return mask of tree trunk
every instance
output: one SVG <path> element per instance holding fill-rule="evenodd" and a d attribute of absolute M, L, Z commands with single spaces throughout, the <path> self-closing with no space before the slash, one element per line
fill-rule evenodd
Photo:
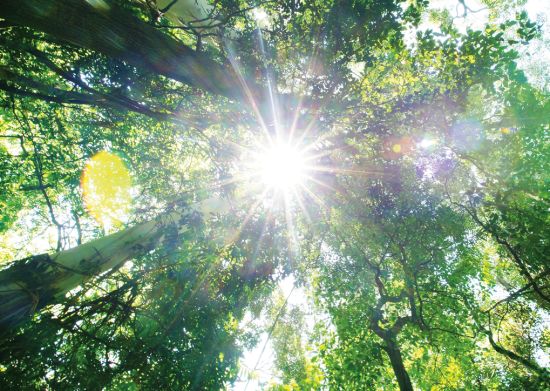
<path fill-rule="evenodd" d="M 402 356 L 398 345 L 393 337 L 383 338 L 386 344 L 385 349 L 390 359 L 390 361 L 401 391 L 413 391 L 412 383 L 404 365 Z"/>
<path fill-rule="evenodd" d="M 0 335 L 4 331 L 16 326 L 47 305 L 62 302 L 67 293 L 91 278 L 121 265 L 127 260 L 146 254 L 156 248 L 161 248 L 170 238 L 168 234 L 174 234 L 174 229 L 181 233 L 188 229 L 189 223 L 195 213 L 199 212 L 204 215 L 219 212 L 225 209 L 225 202 L 215 199 L 211 199 L 202 202 L 194 208 L 166 213 L 155 219 L 52 255 L 44 254 L 34 256 L 15 262 L 6 269 L 0 271 Z"/>
<path fill-rule="evenodd" d="M 126 10 L 112 3 L 100 1 L 94 2 L 82 0 L 3 0 L 0 9 L 0 17 L 10 22 L 45 32 L 60 40 L 116 58 L 130 64 L 219 95 L 246 101 L 239 79 L 233 70 L 222 66 L 205 55 L 195 51 L 134 16 Z M 247 84 L 254 98 L 259 98 L 258 89 L 251 83 Z"/>

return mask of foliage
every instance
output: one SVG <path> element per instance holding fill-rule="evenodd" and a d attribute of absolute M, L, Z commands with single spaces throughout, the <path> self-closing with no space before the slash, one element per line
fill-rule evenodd
<path fill-rule="evenodd" d="M 191 214 L 188 220 L 167 223 L 159 246 L 141 249 L 140 255 L 101 274 L 89 275 L 86 283 L 34 315 L 33 319 L 0 335 L 0 384 L 3 389 L 222 389 L 237 380 L 241 353 L 255 343 L 259 329 L 245 325 L 246 316 L 264 316 L 273 326 L 267 330 L 275 355 L 276 375 L 270 390 L 362 389 L 547 389 L 550 377 L 543 358 L 548 356 L 548 312 L 550 304 L 549 246 L 550 98 L 544 88 L 531 84 L 518 65 L 520 49 L 539 37 L 542 28 L 521 11 L 522 2 L 484 1 L 490 16 L 484 28 L 460 30 L 449 11 L 432 10 L 428 1 L 251 1 L 233 0 L 211 1 L 205 20 L 176 19 L 152 1 L 68 0 L 54 6 L 79 6 L 110 29 L 90 28 L 84 37 L 68 42 L 57 13 L 49 13 L 35 0 L 21 0 L 21 9 L 43 11 L 22 23 L 12 0 L 0 12 L 0 253 L 0 275 L 21 259 L 74 248 L 119 229 L 124 229 L 211 197 L 230 200 L 231 213 Z M 243 152 L 256 148 L 271 137 L 296 137 L 311 155 L 314 168 L 299 193 L 280 201 L 243 171 Z M 291 306 L 274 289 L 289 273 L 312 295 L 317 323 L 308 333 L 304 309 Z M 124 204 L 112 198 L 90 208 L 94 187 L 85 171 L 95 156 L 113 156 L 115 168 L 94 181 L 109 184 L 104 196 L 122 188 Z M 134 43 L 116 41 L 132 32 L 162 38 L 163 44 L 137 56 L 128 50 Z M 473 13 L 465 1 L 457 1 L 457 9 Z M 121 24 L 112 25 L 112 15 L 124 15 Z M 64 28 L 77 30 L 78 25 L 69 19 Z M 106 224 L 108 214 L 117 224 Z"/>

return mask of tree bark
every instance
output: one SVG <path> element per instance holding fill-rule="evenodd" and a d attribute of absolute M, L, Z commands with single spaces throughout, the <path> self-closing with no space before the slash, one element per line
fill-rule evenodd
<path fill-rule="evenodd" d="M 395 376 L 401 391 L 413 391 L 412 383 L 404 365 L 404 364 L 401 352 L 396 340 L 397 335 L 401 327 L 408 321 L 408 317 L 398 319 L 391 329 L 385 329 L 379 326 L 378 322 L 383 318 L 380 308 L 383 304 L 389 301 L 387 295 L 385 298 L 381 297 L 377 306 L 374 317 L 370 320 L 370 329 L 385 342 L 383 348 L 388 355 Z"/>
<path fill-rule="evenodd" d="M 384 285 L 380 277 L 380 269 L 366 258 L 366 262 L 374 273 L 374 281 L 380 296 L 377 301 L 376 305 L 373 309 L 373 314 L 370 320 L 370 329 L 379 337 L 384 341 L 385 345 L 383 348 L 387 353 L 391 363 L 393 371 L 401 391 L 413 391 L 412 383 L 405 367 L 400 349 L 397 343 L 397 336 L 403 327 L 407 324 L 413 322 L 412 316 L 398 317 L 390 328 L 384 328 L 380 326 L 380 322 L 384 322 L 384 314 L 382 309 L 385 304 L 389 302 L 397 303 L 408 297 L 408 291 L 403 289 L 398 296 L 388 296 Z"/>
<path fill-rule="evenodd" d="M 88 2 L 84 0 L 3 0 L 0 9 L 0 16 L 9 22 L 39 30 L 51 35 L 56 38 L 74 45 L 92 50 L 178 81 L 203 89 L 212 93 L 248 102 L 238 77 L 232 69 L 224 67 L 211 59 L 203 53 L 197 52 L 114 4 L 103 2 Z M 254 98 L 260 98 L 259 89 L 252 83 L 246 83 Z"/>
<path fill-rule="evenodd" d="M 187 230 L 194 214 L 198 212 L 204 215 L 224 211 L 226 203 L 217 199 L 209 199 L 192 208 L 166 213 L 155 219 L 52 255 L 45 254 L 37 255 L 15 262 L 0 272 L 0 334 L 20 324 L 41 309 L 50 304 L 62 302 L 67 293 L 91 278 L 121 265 L 127 260 L 146 254 L 154 249 L 161 247 L 170 240 L 169 233 L 173 234 L 175 229 L 179 233 Z"/>
<path fill-rule="evenodd" d="M 395 340 L 396 339 L 389 336 L 383 339 L 386 345 L 385 349 L 390 359 L 390 361 L 401 391 L 412 391 L 414 390 L 409 376 L 404 365 L 403 360 L 400 349 Z"/>

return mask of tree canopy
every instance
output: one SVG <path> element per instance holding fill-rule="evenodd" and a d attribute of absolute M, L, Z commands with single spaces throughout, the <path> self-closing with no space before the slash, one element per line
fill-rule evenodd
<path fill-rule="evenodd" d="M 302 390 L 546 390 L 550 385 L 550 139 L 550 89 L 547 23 L 530 19 L 521 0 L 443 1 L 447 8 L 426 0 L 200 0 L 3 0 L 0 13 L 0 388 L 8 390 L 206 390 L 231 389 Z M 266 381 L 257 379 L 263 354 L 272 355 L 273 376 Z M 474 27 L 460 24 L 483 13 L 486 22 Z M 255 364 L 244 363 L 243 355 L 260 348 Z M 292 280 L 290 292 L 280 289 Z"/>

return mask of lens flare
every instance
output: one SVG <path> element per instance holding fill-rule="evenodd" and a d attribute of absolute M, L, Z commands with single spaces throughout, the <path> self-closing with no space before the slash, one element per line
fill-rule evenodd
<path fill-rule="evenodd" d="M 125 220 L 129 212 L 132 198 L 130 192 L 132 183 L 130 174 L 122 159 L 118 156 L 110 152 L 102 151 L 93 156 L 87 163 L 83 171 L 81 179 L 81 185 L 85 206 L 90 215 L 104 228 L 108 228 L 119 225 Z"/>

